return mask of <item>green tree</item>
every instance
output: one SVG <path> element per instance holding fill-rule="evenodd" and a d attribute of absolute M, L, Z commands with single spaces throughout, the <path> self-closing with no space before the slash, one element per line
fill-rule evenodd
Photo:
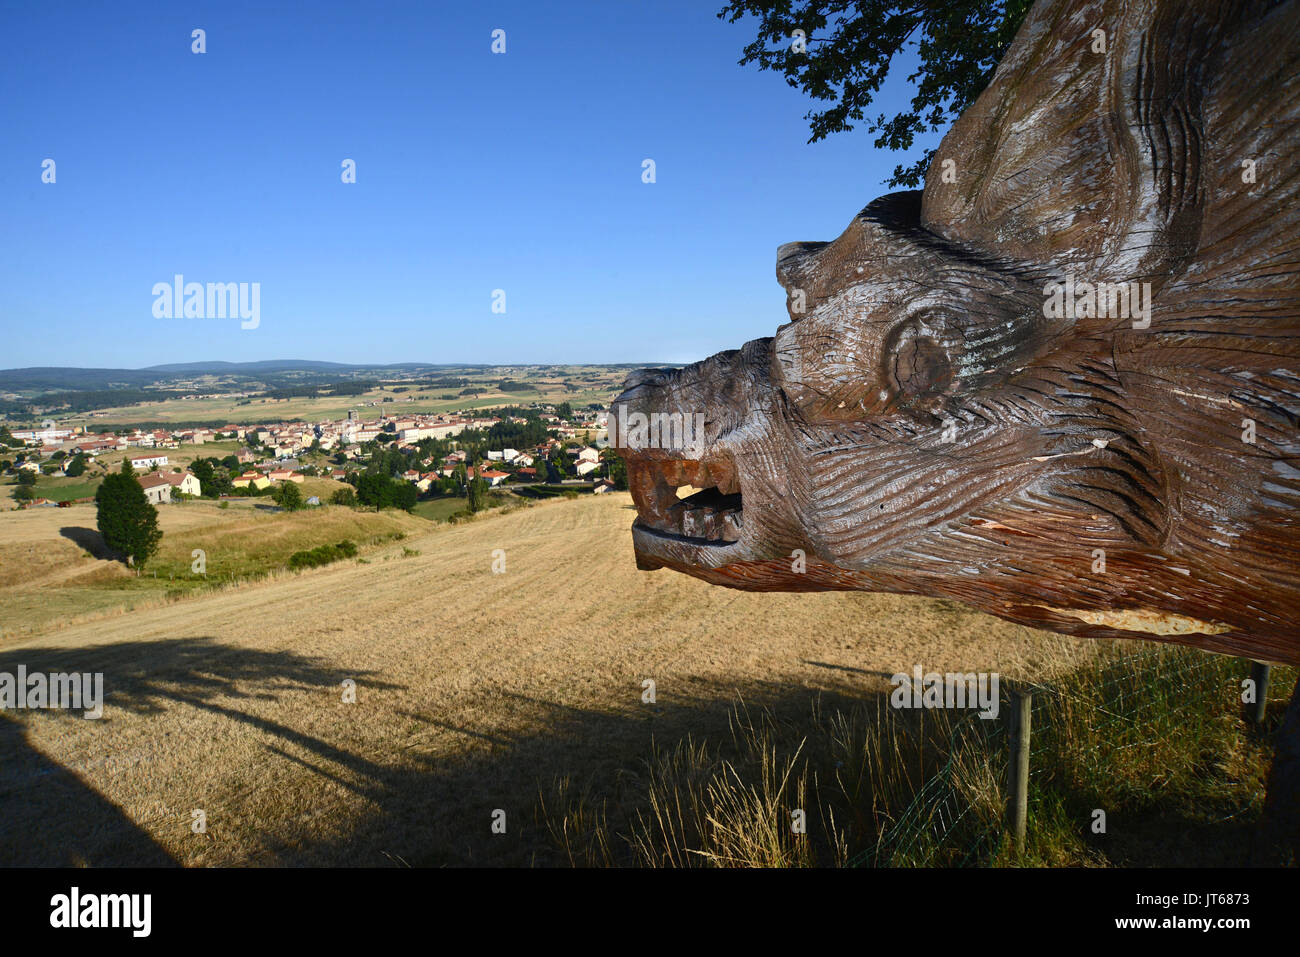
<path fill-rule="evenodd" d="M 157 551 L 162 535 L 158 525 L 156 508 L 149 502 L 130 465 L 129 460 L 123 460 L 121 471 L 107 475 L 96 492 L 97 525 L 106 546 L 126 556 L 133 564 L 141 565 Z"/>
<path fill-rule="evenodd" d="M 418 500 L 418 491 L 415 485 L 406 481 L 391 481 L 390 506 L 408 511 L 414 508 Z"/>
<path fill-rule="evenodd" d="M 366 472 L 358 477 L 356 492 L 358 502 L 363 506 L 381 508 L 386 504 L 386 491 L 390 480 L 385 476 L 375 472 Z"/>
<path fill-rule="evenodd" d="M 27 469 L 19 470 L 17 481 L 20 486 L 34 486 L 36 483 L 36 477 L 35 473 Z"/>
<path fill-rule="evenodd" d="M 739 65 L 758 64 L 759 69 L 781 72 L 788 85 L 829 107 L 804 114 L 811 130 L 810 143 L 865 122 L 877 149 L 909 152 L 917 135 L 941 130 L 973 103 L 986 86 L 1034 0 L 952 0 L 906 3 L 889 0 L 730 0 L 716 16 L 733 23 L 751 14 L 758 18 L 757 38 L 745 47 Z M 914 92 L 909 108 L 888 119 L 883 113 L 873 119 L 865 114 L 885 80 L 897 54 L 914 43 L 920 65 L 906 79 Z M 935 150 L 929 150 L 909 166 L 897 165 L 888 186 L 920 186 Z"/>
<path fill-rule="evenodd" d="M 86 467 L 86 457 L 82 454 L 77 454 L 65 465 L 64 470 L 65 474 L 69 477 L 78 477 L 85 473 Z"/>
<path fill-rule="evenodd" d="M 295 511 L 305 507 L 305 499 L 297 483 L 287 480 L 282 482 L 272 490 L 272 498 L 280 507 L 287 511 Z"/>
<path fill-rule="evenodd" d="M 212 461 L 208 459 L 197 459 L 190 464 L 190 469 L 200 483 L 202 495 L 206 497 L 215 497 L 215 490 L 213 484 L 216 473 Z"/>
<path fill-rule="evenodd" d="M 31 486 L 20 485 L 15 488 L 13 495 L 14 499 L 19 502 L 31 501 L 37 497 L 35 491 Z"/>
<path fill-rule="evenodd" d="M 563 481 L 566 476 L 570 471 L 572 467 L 565 451 L 561 447 L 557 447 L 552 450 L 552 456 L 550 464 L 553 481 L 559 482 Z"/>
<path fill-rule="evenodd" d="M 331 504 L 340 506 L 353 507 L 357 506 L 357 499 L 355 491 L 350 488 L 337 489 L 331 498 Z"/>
<path fill-rule="evenodd" d="M 195 460 L 189 468 L 199 481 L 201 488 L 201 496 L 209 498 L 216 498 L 224 494 L 232 494 L 235 490 L 229 474 L 223 467 L 219 467 L 216 458 L 205 458 Z"/>
<path fill-rule="evenodd" d="M 628 481 L 626 465 L 622 458 L 614 451 L 607 449 L 600 454 L 606 465 L 609 478 L 613 481 L 615 490 L 624 491 L 628 489 Z"/>
<path fill-rule="evenodd" d="M 467 506 L 470 512 L 477 512 L 483 509 L 486 503 L 487 483 L 484 479 L 476 477 L 469 482 L 467 490 Z"/>
<path fill-rule="evenodd" d="M 562 420 L 568 421 L 573 418 L 573 411 L 570 403 L 566 401 L 556 406 L 555 414 Z"/>
<path fill-rule="evenodd" d="M 418 491 L 414 485 L 405 481 L 392 479 L 379 473 L 368 472 L 360 476 L 357 486 L 356 498 L 361 505 L 378 508 L 399 508 L 409 511 L 413 509 L 418 499 Z"/>

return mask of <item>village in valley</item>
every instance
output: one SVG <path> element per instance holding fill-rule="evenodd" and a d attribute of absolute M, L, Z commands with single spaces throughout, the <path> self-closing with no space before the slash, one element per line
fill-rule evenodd
<path fill-rule="evenodd" d="M 567 403 L 558 406 L 562 416 L 549 406 L 516 414 L 481 415 L 409 414 L 363 419 L 355 409 L 342 419 L 312 423 L 288 422 L 203 428 L 132 430 L 100 432 L 49 423 L 37 428 L 5 430 L 6 454 L 14 456 L 4 467 L 21 483 L 23 475 L 53 479 L 100 475 L 128 460 L 151 503 L 162 504 L 186 497 L 232 498 L 259 494 L 285 482 L 303 484 L 308 477 L 319 477 L 353 485 L 378 450 L 407 457 L 411 466 L 388 477 L 411 484 L 419 495 L 450 494 L 476 477 L 492 490 L 504 484 L 580 484 L 599 494 L 615 487 L 614 470 L 604 452 L 607 411 L 574 412 Z M 18 495 L 14 504 L 21 508 L 64 506 L 93 502 L 93 495 L 67 498 L 53 485 L 47 494 Z M 541 441 L 508 443 L 498 436 L 542 434 Z M 195 461 L 205 463 L 205 481 L 190 468 Z M 319 496 L 311 496 L 306 504 L 320 505 Z"/>
<path fill-rule="evenodd" d="M 376 508 L 397 507 L 429 520 L 444 521 L 514 502 L 626 488 L 620 462 L 607 451 L 607 406 L 625 374 L 617 367 L 427 367 L 364 369 L 334 365 L 327 369 L 285 362 L 258 369 L 221 367 L 143 370 L 10 370 L 0 396 L 0 509 L 69 507 L 93 503 L 99 481 L 128 464 L 152 505 L 203 499 L 238 505 L 262 498 L 260 508 L 339 505 Z M 281 504 L 286 483 L 301 487 Z"/>
<path fill-rule="evenodd" d="M 163 601 L 202 597 L 214 588 L 236 588 L 325 564 L 363 565 L 419 555 L 421 541 L 450 527 L 527 508 L 597 498 L 628 488 L 624 464 L 607 445 L 608 407 L 627 373 L 620 367 L 428 367 L 361 369 L 333 365 L 327 370 L 286 362 L 267 370 L 10 370 L 0 374 L 0 549 L 1 639 L 34 634 L 70 621 L 97 620 Z M 121 500 L 125 472 L 139 506 L 131 523 L 156 539 L 134 554 L 106 525 L 106 498 Z"/>

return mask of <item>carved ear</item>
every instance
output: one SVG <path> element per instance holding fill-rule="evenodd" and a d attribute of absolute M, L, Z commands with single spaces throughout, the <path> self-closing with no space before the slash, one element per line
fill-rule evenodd
<path fill-rule="evenodd" d="M 943 140 L 929 172 L 922 211 L 923 224 L 946 238 L 996 250 L 999 254 L 1113 281 L 1159 281 L 1172 275 L 1196 248 L 1202 199 L 1202 77 L 1234 6 L 1191 0 L 1066 0 L 1035 4 L 989 86 Z"/>

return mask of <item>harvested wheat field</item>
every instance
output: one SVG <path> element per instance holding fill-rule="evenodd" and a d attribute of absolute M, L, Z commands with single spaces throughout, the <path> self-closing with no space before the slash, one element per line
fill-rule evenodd
<path fill-rule="evenodd" d="M 1060 670 L 1095 653 L 1095 645 L 1029 631 L 945 602 L 861 594 L 751 594 L 721 589 L 671 572 L 639 573 L 633 565 L 627 494 L 550 502 L 447 527 L 401 515 L 406 537 L 329 567 L 275 577 L 10 640 L 0 646 L 0 670 L 104 672 L 106 703 L 102 721 L 49 711 L 9 711 L 0 720 L 0 864 L 354 865 L 551 863 L 554 844 L 534 819 L 537 798 L 559 777 L 595 783 L 641 757 L 649 745 L 725 733 L 727 709 L 736 700 L 802 709 L 815 691 L 852 697 L 886 690 L 888 675 L 920 664 L 927 670 L 994 671 L 1026 678 Z M 11 559 L 49 517 L 16 524 L 5 514 L 0 536 Z M 202 519 L 199 511 L 165 510 L 177 522 Z M 490 831 L 496 809 L 505 810 L 506 834 Z M 642 703 L 643 680 L 656 683 L 656 703 Z M 344 703 L 344 679 L 356 681 L 356 703 Z M 206 814 L 206 834 L 190 828 L 196 809 Z M 505 572 L 491 570 L 496 549 L 505 550 Z M 185 528 L 173 526 L 171 548 L 184 545 Z"/>
<path fill-rule="evenodd" d="M 264 574 L 282 567 L 293 551 L 347 538 L 363 546 L 426 530 L 429 523 L 395 510 L 378 513 L 329 506 L 287 514 L 262 500 L 246 499 L 221 508 L 216 502 L 200 501 L 162 507 L 158 513 L 163 539 L 159 550 L 141 579 L 109 555 L 96 528 L 96 510 L 93 505 L 0 512 L 0 649 L 7 641 L 166 603 L 200 587 Z M 192 573 L 195 548 L 204 551 L 206 567 L 204 577 Z"/>

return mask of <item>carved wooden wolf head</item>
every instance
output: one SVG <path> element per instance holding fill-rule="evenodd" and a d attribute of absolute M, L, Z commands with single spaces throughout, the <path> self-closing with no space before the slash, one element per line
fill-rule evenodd
<path fill-rule="evenodd" d="M 1013 621 L 1083 636 L 1156 638 L 1279 661 L 1300 662 L 1300 551 L 1296 512 L 1300 491 L 1300 3 L 1039 0 L 984 94 L 945 136 L 922 192 L 893 193 L 870 204 L 834 242 L 789 243 L 778 250 L 777 277 L 786 290 L 790 319 L 775 334 L 682 369 L 639 371 L 612 408 L 612 440 L 625 457 L 638 514 L 632 534 L 640 568 L 671 567 L 715 583 L 755 590 L 861 589 L 949 596 Z"/>

